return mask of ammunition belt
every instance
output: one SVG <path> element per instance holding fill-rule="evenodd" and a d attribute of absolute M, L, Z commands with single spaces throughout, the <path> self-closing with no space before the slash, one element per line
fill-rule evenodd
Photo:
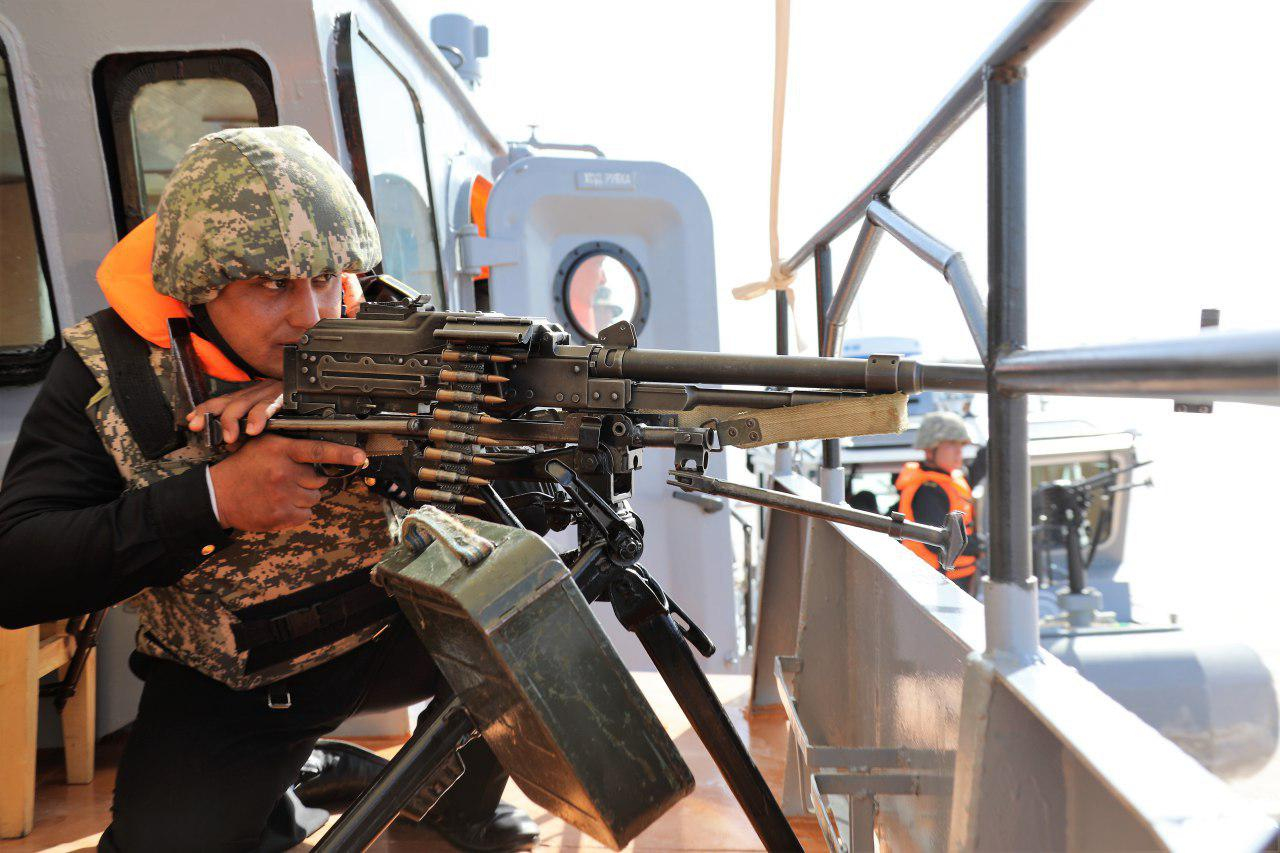
<path fill-rule="evenodd" d="M 442 365 L 450 370 L 441 370 L 436 399 L 435 417 L 442 428 L 432 440 L 437 449 L 444 452 L 446 456 L 428 462 L 418 471 L 419 487 L 415 492 L 415 500 L 453 513 L 463 506 L 483 504 L 480 499 L 467 494 L 473 486 L 487 482 L 475 477 L 476 458 L 482 453 L 481 445 L 497 443 L 471 434 L 465 424 L 479 421 L 486 383 L 505 382 L 505 378 L 494 375 L 490 343 L 459 332 L 455 334 L 447 326 L 442 335 L 448 342 L 442 358 Z"/>

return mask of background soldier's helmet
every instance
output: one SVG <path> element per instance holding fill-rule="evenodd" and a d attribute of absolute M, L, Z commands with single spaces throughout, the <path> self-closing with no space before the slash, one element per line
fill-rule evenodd
<path fill-rule="evenodd" d="M 189 148 L 174 169 L 159 202 L 152 268 L 155 290 L 190 304 L 208 303 L 227 283 L 258 277 L 293 278 L 369 270 L 382 259 L 376 224 L 361 196 L 340 165 L 300 127 L 282 126 L 234 129 L 204 136 Z"/>
<path fill-rule="evenodd" d="M 937 446 L 945 441 L 958 441 L 970 444 L 971 439 L 963 419 L 957 414 L 946 410 L 927 413 L 922 420 L 915 439 L 915 448 L 929 449 Z"/>

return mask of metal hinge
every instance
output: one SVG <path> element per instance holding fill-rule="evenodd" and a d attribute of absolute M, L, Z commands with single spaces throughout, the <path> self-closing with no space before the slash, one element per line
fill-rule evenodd
<path fill-rule="evenodd" d="M 515 241 L 481 237 L 478 228 L 475 224 L 466 224 L 457 233 L 459 262 L 464 274 L 472 276 L 480 275 L 485 267 L 506 266 L 519 264 L 519 244 Z"/>

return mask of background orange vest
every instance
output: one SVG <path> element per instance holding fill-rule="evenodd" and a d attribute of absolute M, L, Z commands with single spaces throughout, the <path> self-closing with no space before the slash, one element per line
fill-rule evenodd
<path fill-rule="evenodd" d="M 963 474 L 958 470 L 949 475 L 936 471 L 924 469 L 918 462 L 909 462 L 904 465 L 894 484 L 900 493 L 899 511 L 909 520 L 916 521 L 913 508 L 913 500 L 920 487 L 926 483 L 933 483 L 941 487 L 949 498 L 949 511 L 959 511 L 964 514 L 966 532 L 971 539 L 974 534 L 974 520 L 972 491 Z M 977 558 L 973 556 L 962 556 L 957 559 L 954 569 L 944 572 L 949 579 L 958 579 L 968 577 L 976 571 Z M 939 557 L 927 546 L 918 542 L 905 541 L 901 542 L 936 569 L 940 567 Z"/>

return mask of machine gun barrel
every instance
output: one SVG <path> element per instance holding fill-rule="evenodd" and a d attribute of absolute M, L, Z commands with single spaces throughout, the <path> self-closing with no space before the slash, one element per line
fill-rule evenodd
<path fill-rule="evenodd" d="M 981 366 L 925 363 L 893 356 L 874 355 L 869 358 L 827 358 L 796 356 L 754 355 L 690 351 L 649 350 L 636 348 L 627 350 L 621 360 L 620 376 L 630 380 L 664 382 L 699 382 L 733 385 L 762 385 L 916 393 L 923 390 L 986 392 L 986 372 Z"/>
<path fill-rule="evenodd" d="M 765 409 L 835 401 L 861 394 L 835 391 L 793 391 L 709 388 L 691 385 L 644 382 L 636 382 L 632 393 L 631 408 L 642 411 L 685 411 L 701 406 L 728 406 Z"/>
<path fill-rule="evenodd" d="M 1071 488 L 1086 489 L 1110 485 L 1122 475 L 1149 464 L 1153 460 L 1147 460 L 1132 465 L 1103 472 L 1084 479 L 1070 485 Z"/>

